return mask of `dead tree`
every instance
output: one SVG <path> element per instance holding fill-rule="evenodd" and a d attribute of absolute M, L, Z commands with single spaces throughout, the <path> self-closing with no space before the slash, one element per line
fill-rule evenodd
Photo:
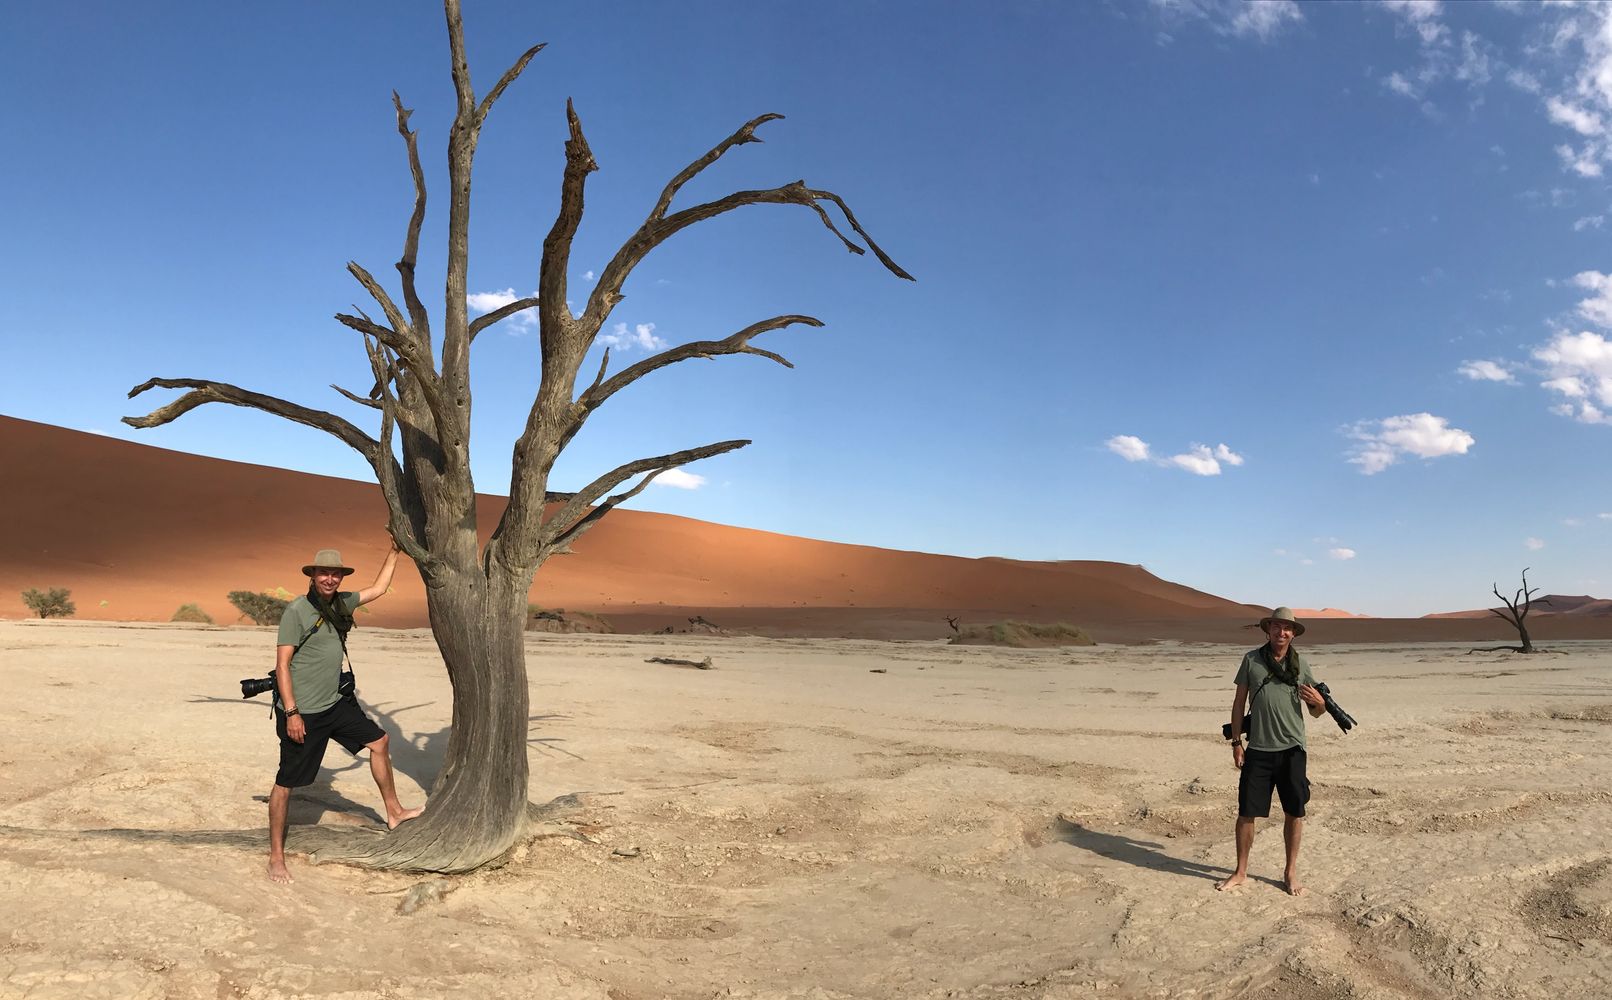
<path fill-rule="evenodd" d="M 1539 652 L 1533 645 L 1525 624 L 1525 620 L 1533 604 L 1549 604 L 1549 598 L 1534 599 L 1533 594 L 1540 588 L 1529 588 L 1526 579 L 1527 567 L 1522 571 L 1522 586 L 1511 599 L 1507 599 L 1499 592 L 1497 583 L 1492 585 L 1493 594 L 1504 603 L 1506 610 L 1490 609 L 1490 613 L 1511 624 L 1518 632 L 1521 644 L 1517 646 L 1500 646 L 1477 648 L 1468 651 L 1498 651 L 1505 650 L 1528 654 Z"/>
<path fill-rule="evenodd" d="M 397 268 L 402 302 L 356 261 L 347 268 L 380 309 L 375 319 L 361 309 L 334 317 L 362 337 L 374 386 L 365 396 L 332 385 L 348 401 L 378 411 L 377 437 L 341 417 L 221 382 L 188 378 L 154 378 L 132 389 L 131 398 L 155 387 L 188 391 L 147 416 L 123 418 L 134 428 L 157 427 L 209 402 L 258 409 L 334 435 L 362 454 L 374 471 L 389 512 L 389 532 L 420 570 L 427 592 L 429 620 L 453 689 L 452 726 L 446 756 L 423 816 L 382 837 L 298 830 L 291 837 L 294 850 L 317 849 L 317 860 L 341 860 L 377 868 L 451 872 L 471 870 L 506 853 L 523 833 L 528 814 L 528 687 L 522 640 L 529 592 L 537 569 L 664 471 L 743 447 L 748 440 L 723 441 L 624 463 L 573 492 L 551 492 L 548 479 L 558 457 L 596 408 L 641 378 L 684 359 L 749 354 L 793 367 L 784 357 L 751 344 L 758 335 L 793 325 L 822 326 L 814 317 L 789 314 L 763 319 L 722 339 L 685 342 L 610 373 L 608 350 L 590 382 L 578 383 L 579 370 L 635 267 L 666 240 L 693 225 L 754 204 L 796 205 L 806 208 L 855 255 L 865 249 L 838 229 L 828 210 L 834 208 L 889 272 L 912 279 L 870 239 L 840 196 L 796 181 L 768 189 L 745 190 L 675 210 L 672 206 L 682 187 L 736 146 L 759 141 L 757 128 L 783 116 L 767 113 L 748 122 L 671 177 L 645 218 L 604 267 L 579 316 L 566 303 L 572 241 L 582 220 L 586 177 L 598 168 L 575 108 L 566 102 L 569 131 L 556 220 L 542 242 L 535 294 L 471 319 L 467 301 L 472 164 L 482 128 L 495 103 L 543 46 L 528 48 L 479 99 L 467 64 L 459 0 L 444 0 L 456 110 L 448 141 L 448 211 L 445 296 L 438 334 L 418 293 L 415 267 L 428 194 L 410 114 L 394 92 L 395 123 L 404 145 L 415 196 Z M 484 547 L 478 539 L 470 456 L 471 344 L 489 326 L 525 310 L 536 310 L 541 357 L 536 395 L 514 449 L 508 506 Z"/>

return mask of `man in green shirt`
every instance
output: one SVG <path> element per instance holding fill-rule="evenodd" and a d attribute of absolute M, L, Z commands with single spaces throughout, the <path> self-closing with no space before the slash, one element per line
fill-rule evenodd
<path fill-rule="evenodd" d="M 422 808 L 405 809 L 398 800 L 389 753 L 389 737 L 360 707 L 355 696 L 341 693 L 340 682 L 346 636 L 356 609 L 388 593 L 399 553 L 394 543 L 371 587 L 355 592 L 340 591 L 341 581 L 352 572 L 335 549 L 321 549 L 303 571 L 310 579 L 309 591 L 288 605 L 280 623 L 276 659 L 276 726 L 281 748 L 279 770 L 269 796 L 269 879 L 283 884 L 293 881 L 283 857 L 291 790 L 314 782 L 328 744 L 332 738 L 353 754 L 368 748 L 372 775 L 381 793 L 390 829 L 421 814 Z"/>
<path fill-rule="evenodd" d="M 1326 706 L 1308 666 L 1291 642 L 1306 631 L 1288 607 L 1278 607 L 1259 623 L 1269 642 L 1245 655 L 1236 676 L 1231 725 L 1233 763 L 1241 772 L 1239 784 L 1239 813 L 1235 829 L 1237 865 L 1233 875 L 1217 884 L 1218 891 L 1232 889 L 1245 883 L 1249 858 L 1254 838 L 1256 818 L 1268 817 L 1273 789 L 1279 797 L 1285 817 L 1284 836 L 1286 855 L 1284 887 L 1291 896 L 1304 893 L 1297 868 L 1308 790 L 1305 720 L 1301 705 L 1308 708 L 1310 715 L 1318 718 Z M 1242 741 L 1245 707 L 1250 718 L 1249 744 L 1245 751 Z"/>

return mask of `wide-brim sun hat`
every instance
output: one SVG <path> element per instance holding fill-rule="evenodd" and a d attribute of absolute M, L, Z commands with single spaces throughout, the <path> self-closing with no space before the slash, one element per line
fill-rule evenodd
<path fill-rule="evenodd" d="M 1285 606 L 1276 608 L 1260 621 L 1258 626 L 1263 632 L 1272 622 L 1279 621 L 1293 625 L 1295 637 L 1302 636 L 1305 631 L 1305 626 L 1296 619 L 1291 609 Z"/>
<path fill-rule="evenodd" d="M 311 577 L 316 569 L 336 569 L 341 571 L 343 577 L 355 572 L 351 567 L 345 566 L 339 550 L 331 549 L 320 549 L 315 555 L 312 561 L 301 569 L 304 575 Z"/>

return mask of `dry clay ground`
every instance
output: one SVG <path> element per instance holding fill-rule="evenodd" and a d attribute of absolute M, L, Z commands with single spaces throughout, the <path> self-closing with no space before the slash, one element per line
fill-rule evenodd
<path fill-rule="evenodd" d="M 1238 648 L 1185 644 L 1028 651 L 831 640 L 532 636 L 532 799 L 588 792 L 554 832 L 495 870 L 442 880 L 293 861 L 294 887 L 269 885 L 259 851 L 275 751 L 265 705 L 238 699 L 236 681 L 269 666 L 270 629 L 0 622 L 0 996 L 9 997 L 611 997 L 1582 997 L 1612 994 L 1612 643 L 1569 644 L 1570 655 L 1520 657 L 1439 646 L 1315 647 L 1315 669 L 1362 725 L 1345 738 L 1325 716 L 1311 724 L 1315 796 L 1305 844 L 1308 896 L 1282 894 L 1279 819 L 1261 827 L 1251 884 L 1231 895 L 1211 889 L 1229 867 L 1235 773 L 1215 730 L 1226 715 Z M 363 697 L 392 733 L 405 802 L 422 800 L 444 746 L 450 694 L 427 633 L 359 629 L 352 644 Z M 375 823 L 377 800 L 365 766 L 333 748 L 328 776 L 294 804 L 295 823 Z M 645 663 L 651 655 L 715 659 L 712 672 Z M 401 905 L 421 882 L 437 887 L 417 910 Z"/>

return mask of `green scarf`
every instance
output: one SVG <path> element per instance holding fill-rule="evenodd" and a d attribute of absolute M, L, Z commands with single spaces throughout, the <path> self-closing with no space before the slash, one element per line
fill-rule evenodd
<path fill-rule="evenodd" d="M 344 613 L 340 610 L 339 601 L 326 602 L 314 584 L 310 584 L 306 598 L 322 619 L 330 623 L 337 631 L 344 644 L 345 638 L 354 624 L 353 616 Z"/>
<path fill-rule="evenodd" d="M 1279 682 L 1292 686 L 1297 684 L 1301 674 L 1302 667 L 1297 649 L 1290 644 L 1285 658 L 1279 662 L 1274 657 L 1269 642 L 1262 649 L 1263 658 L 1269 674 Z"/>

